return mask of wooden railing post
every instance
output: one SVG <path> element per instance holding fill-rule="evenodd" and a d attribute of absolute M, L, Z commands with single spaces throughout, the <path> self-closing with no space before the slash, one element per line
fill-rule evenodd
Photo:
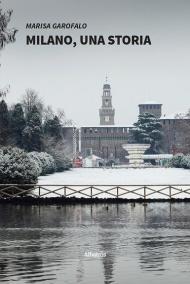
<path fill-rule="evenodd" d="M 169 197 L 171 201 L 171 186 L 169 186 Z"/>
<path fill-rule="evenodd" d="M 66 186 L 64 186 L 64 195 L 66 198 Z"/>
<path fill-rule="evenodd" d="M 39 185 L 39 198 L 41 194 L 41 187 Z"/>
<path fill-rule="evenodd" d="M 90 195 L 92 199 L 93 194 L 92 189 L 93 189 L 92 185 L 90 189 Z"/>
<path fill-rule="evenodd" d="M 119 193 L 119 188 L 117 186 L 117 194 L 116 198 L 118 199 Z"/>
<path fill-rule="evenodd" d="M 146 186 L 144 186 L 144 202 L 146 199 Z"/>

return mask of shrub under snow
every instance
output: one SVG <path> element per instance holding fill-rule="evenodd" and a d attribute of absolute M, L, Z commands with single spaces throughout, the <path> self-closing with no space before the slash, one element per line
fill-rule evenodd
<path fill-rule="evenodd" d="M 51 155 L 45 152 L 31 152 L 27 154 L 34 163 L 35 163 L 38 170 L 38 175 L 44 175 L 54 173 L 56 169 L 56 167 L 54 159 Z"/>
<path fill-rule="evenodd" d="M 190 169 L 190 155 L 189 155 L 178 154 L 176 155 L 172 158 L 170 162 L 171 166 L 178 168 L 181 168 Z"/>
<path fill-rule="evenodd" d="M 182 157 L 181 162 L 181 167 L 188 169 L 190 169 L 190 155 L 186 155 Z"/>
<path fill-rule="evenodd" d="M 37 168 L 34 162 L 28 157 L 27 153 L 20 149 L 15 147 L 4 147 L 0 148 L 0 183 L 3 184 L 30 184 L 35 183 L 37 182 L 38 172 Z"/>
<path fill-rule="evenodd" d="M 184 156 L 182 153 L 178 153 L 180 154 L 177 154 L 174 156 L 173 157 L 170 161 L 170 163 L 172 167 L 181 168 L 181 161 Z"/>
<path fill-rule="evenodd" d="M 56 170 L 57 172 L 61 172 L 67 170 L 68 170 L 72 167 L 72 163 L 71 163 L 70 159 L 69 159 L 66 157 L 62 155 L 62 156 L 55 155 L 54 157 L 56 162 Z"/>

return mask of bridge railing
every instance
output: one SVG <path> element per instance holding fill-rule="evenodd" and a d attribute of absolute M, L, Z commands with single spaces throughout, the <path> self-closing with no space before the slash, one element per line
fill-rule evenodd
<path fill-rule="evenodd" d="M 183 198 L 190 197 L 190 185 L 186 184 L 154 185 L 155 184 L 147 185 L 68 185 L 42 184 L 38 185 L 32 184 L 0 184 L 0 199 L 8 199 L 17 197 L 30 196 L 36 198 L 61 197 L 72 197 L 101 198 L 126 198 L 130 199 L 137 198 L 141 198 L 145 199 L 152 198 L 164 198 L 168 199 L 177 198 Z"/>

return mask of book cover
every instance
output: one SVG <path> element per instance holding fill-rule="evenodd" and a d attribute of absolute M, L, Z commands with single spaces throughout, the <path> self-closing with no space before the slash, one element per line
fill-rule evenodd
<path fill-rule="evenodd" d="M 89 0 L 0 0 L 0 228 L 0 281 L 24 283 L 137 283 L 150 281 L 154 283 L 189 283 L 189 235 L 190 221 L 189 217 L 190 185 L 190 93 L 189 74 L 190 58 L 189 54 L 190 4 L 189 0 L 99 0 L 95 1 Z"/>

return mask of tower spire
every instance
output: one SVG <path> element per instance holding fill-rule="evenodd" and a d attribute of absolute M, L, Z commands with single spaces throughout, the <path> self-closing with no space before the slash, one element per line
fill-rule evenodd
<path fill-rule="evenodd" d="M 106 74 L 106 82 L 103 86 L 102 103 L 102 105 L 100 109 L 99 110 L 100 121 L 100 125 L 114 125 L 114 121 L 115 111 L 112 106 L 111 85 L 107 83 L 107 80 L 108 78 Z"/>

